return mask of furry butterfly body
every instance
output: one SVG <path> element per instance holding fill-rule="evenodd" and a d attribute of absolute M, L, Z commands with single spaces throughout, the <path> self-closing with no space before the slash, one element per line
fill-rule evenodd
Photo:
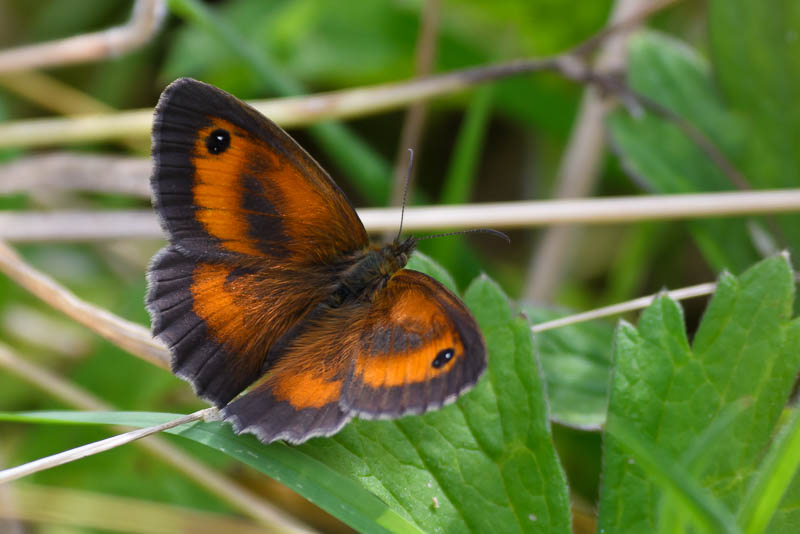
<path fill-rule="evenodd" d="M 152 199 L 170 243 L 155 256 L 149 269 L 147 302 L 153 333 L 171 349 L 173 372 L 190 382 L 200 396 L 216 404 L 238 432 L 251 432 L 267 443 L 281 438 L 297 444 L 311 437 L 336 433 L 351 417 L 391 418 L 438 408 L 475 384 L 487 365 L 485 343 L 470 312 L 457 297 L 430 276 L 404 268 L 416 242 L 411 238 L 381 246 L 370 245 L 365 229 L 345 195 L 319 165 L 279 127 L 236 98 L 208 84 L 181 78 L 166 88 L 154 113 Z"/>

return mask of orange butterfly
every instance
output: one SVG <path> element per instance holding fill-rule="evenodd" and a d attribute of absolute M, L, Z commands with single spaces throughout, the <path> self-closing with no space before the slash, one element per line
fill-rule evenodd
<path fill-rule="evenodd" d="M 155 112 L 153 132 L 154 171 L 151 182 L 155 207 L 170 243 L 154 257 L 149 268 L 147 302 L 154 334 L 171 349 L 173 372 L 191 383 L 198 395 L 214 403 L 239 432 L 250 432 L 266 443 L 281 439 L 298 444 L 314 436 L 335 434 L 351 417 L 393 418 L 438 408 L 475 384 L 486 367 L 486 347 L 475 320 L 461 301 L 441 284 L 423 273 L 403 268 L 416 245 L 413 237 L 382 246 L 370 245 L 366 231 L 349 201 L 327 173 L 284 131 L 248 105 L 212 86 L 190 79 L 179 79 L 164 90 Z"/>

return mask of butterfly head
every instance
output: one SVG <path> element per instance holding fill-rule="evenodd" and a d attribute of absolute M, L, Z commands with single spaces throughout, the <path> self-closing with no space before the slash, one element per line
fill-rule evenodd
<path fill-rule="evenodd" d="M 412 236 L 403 241 L 396 240 L 390 243 L 385 244 L 379 249 L 372 249 L 377 251 L 377 261 L 380 273 L 387 279 L 396 272 L 405 267 L 413 251 L 416 247 L 416 239 Z"/>
<path fill-rule="evenodd" d="M 417 244 L 416 238 L 410 236 L 403 241 L 395 240 L 391 244 L 387 244 L 384 248 L 386 256 L 394 258 L 398 264 L 400 268 L 404 267 L 407 263 L 411 255 L 416 248 Z"/>

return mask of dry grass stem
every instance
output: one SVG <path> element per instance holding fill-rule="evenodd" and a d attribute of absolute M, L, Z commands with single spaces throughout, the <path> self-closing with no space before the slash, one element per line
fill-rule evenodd
<path fill-rule="evenodd" d="M 16 484 L 8 487 L 13 492 L 14 498 L 13 502 L 6 503 L 0 500 L 0 518 L 18 519 L 28 522 L 53 524 L 102 530 L 146 534 L 173 532 L 190 532 L 194 534 L 216 534 L 228 532 L 239 534 L 264 534 L 264 528 L 247 521 L 219 514 L 178 506 L 94 492 L 29 484 Z"/>
<path fill-rule="evenodd" d="M 166 423 L 145 428 L 131 431 L 95 442 L 81 446 L 14 467 L 0 471 L 0 485 L 27 476 L 115 448 L 120 446 L 175 427 L 202 419 L 213 408 L 207 408 L 188 415 L 182 416 Z"/>
<path fill-rule="evenodd" d="M 286 128 L 303 126 L 326 119 L 346 119 L 396 109 L 418 101 L 449 94 L 470 88 L 478 84 L 524 73 L 565 68 L 574 75 L 578 70 L 571 64 L 551 58 L 518 60 L 495 65 L 473 68 L 405 82 L 391 83 L 306 96 L 250 101 L 251 105 L 275 122 Z M 113 113 L 64 118 L 55 118 L 9 121 L 0 125 L 0 147 L 29 147 L 116 140 L 138 137 L 149 138 L 152 125 L 152 108 Z"/>
<path fill-rule="evenodd" d="M 639 5 L 638 9 L 632 11 L 624 17 L 614 18 L 611 23 L 589 38 L 572 49 L 571 53 L 578 56 L 583 56 L 591 53 L 601 46 L 603 42 L 611 36 L 618 33 L 627 31 L 639 25 L 647 19 L 656 14 L 684 0 L 649 0 Z"/>
<path fill-rule="evenodd" d="M 250 103 L 261 112 L 285 128 L 302 126 L 325 119 L 344 119 L 395 109 L 423 100 L 464 90 L 479 84 L 512 76 L 546 70 L 559 72 L 569 79 L 583 83 L 601 83 L 600 79 L 592 75 L 582 56 L 616 31 L 623 30 L 643 16 L 640 12 L 633 17 L 601 32 L 598 36 L 559 56 L 518 60 L 486 66 L 471 68 L 415 80 L 331 92 L 308 96 L 255 101 Z M 152 123 L 152 109 L 143 109 L 116 113 L 67 118 L 57 118 L 11 121 L 0 125 L 0 147 L 29 147 L 149 137 Z M 662 2 L 657 7 L 661 10 L 674 2 Z M 643 14 L 650 15 L 658 9 L 649 9 Z"/>
<path fill-rule="evenodd" d="M 406 180 L 408 168 L 408 149 L 412 150 L 419 156 L 419 147 L 425 121 L 427 106 L 425 101 L 418 101 L 409 106 L 406 112 L 401 133 L 393 174 L 393 185 L 390 197 L 390 205 L 396 206 L 401 204 L 406 190 Z M 433 69 L 437 48 L 437 40 L 440 16 L 440 0 L 426 0 L 422 12 L 419 33 L 416 45 L 415 68 L 415 78 L 422 78 L 430 75 Z M 411 169 L 409 181 L 413 182 L 415 169 Z M 407 185 L 411 190 L 411 183 Z"/>
<path fill-rule="evenodd" d="M 183 451 L 157 436 L 152 436 L 136 444 L 181 472 L 211 493 L 216 495 L 238 510 L 280 533 L 303 533 L 311 531 L 271 504 L 196 460 Z M 110 411 L 114 408 L 82 388 L 65 380 L 52 372 L 15 355 L 10 348 L 0 344 L 0 367 L 4 368 L 48 394 L 78 409 L 100 411 Z M 126 429 L 114 426 L 116 430 L 122 432 Z"/>
<path fill-rule="evenodd" d="M 616 315 L 645 308 L 651 304 L 653 300 L 663 293 L 646 296 L 625 302 L 541 323 L 532 326 L 531 330 L 535 333 L 610 316 Z M 683 300 L 712 294 L 716 287 L 716 283 L 706 283 L 665 292 L 664 293 L 676 300 Z"/>
<path fill-rule="evenodd" d="M 578 114 L 562 158 L 556 179 L 555 198 L 578 198 L 588 196 L 593 190 L 606 147 L 605 122 L 606 113 L 614 103 L 594 87 L 586 87 Z M 531 257 L 523 293 L 526 299 L 538 302 L 549 302 L 560 286 L 560 282 L 567 270 L 563 267 L 568 261 L 571 245 L 575 238 L 575 229 L 564 227 L 549 228 L 541 237 Z M 597 73 L 623 71 L 626 61 L 627 39 L 630 31 L 636 27 L 629 23 L 625 31 L 609 33 L 606 39 L 592 42 L 601 45 L 596 64 Z M 617 0 L 612 11 L 610 24 L 606 28 L 614 28 L 617 23 L 644 19 L 640 15 L 647 12 L 653 3 L 645 0 Z"/>
<path fill-rule="evenodd" d="M 488 227 L 501 229 L 578 224 L 612 224 L 654 220 L 672 220 L 800 212 L 800 189 L 774 190 L 597 198 L 407 207 L 404 222 L 404 231 L 419 231 Z M 116 210 L 110 211 L 38 212 L 0 212 L 0 240 L 20 242 L 86 241 L 125 238 L 159 238 L 164 235 L 152 210 Z M 396 231 L 400 220 L 400 207 L 387 208 L 362 208 L 357 211 L 369 233 Z M 4 268 L 4 251 L 8 248 L 0 247 L 0 269 Z"/>
<path fill-rule="evenodd" d="M 19 242 L 83 241 L 90 240 L 146 238 L 158 238 L 164 236 L 153 210 L 110 210 L 108 211 L 69 211 L 35 212 L 31 211 L 11 213 L 12 212 L 0 212 L 0 240 Z"/>
<path fill-rule="evenodd" d="M 33 70 L 15 72 L 10 74 L 0 74 L 0 86 L 15 93 L 20 97 L 30 101 L 43 108 L 66 116 L 105 114 L 114 113 L 116 109 L 93 97 L 53 77 Z M 121 140 L 132 150 L 139 153 L 149 153 L 150 143 L 148 139 L 139 137 Z"/>
<path fill-rule="evenodd" d="M 91 61 L 117 56 L 146 44 L 157 32 L 166 12 L 166 6 L 164 0 L 136 0 L 131 17 L 125 25 L 111 28 L 103 31 L 85 34 L 59 40 L 26 46 L 0 51 L 0 73 L 55 66 Z"/>
<path fill-rule="evenodd" d="M 45 190 L 49 191 L 60 190 L 97 192 L 135 196 L 150 199 L 149 177 L 152 165 L 150 158 L 142 158 L 57 152 L 19 158 L 0 166 L 0 194 L 10 194 Z"/>
<path fill-rule="evenodd" d="M 16 252 L 4 243 L 0 242 L 0 271 L 42 300 L 127 351 L 159 367 L 169 368 L 169 351 L 159 342 L 152 337 L 147 329 L 140 325 L 121 318 L 105 310 L 82 300 L 48 276 L 38 271 L 22 260 Z"/>
<path fill-rule="evenodd" d="M 114 108 L 95 98 L 55 78 L 34 70 L 0 74 L 0 86 L 29 101 L 44 109 L 63 115 L 108 113 L 115 112 Z"/>

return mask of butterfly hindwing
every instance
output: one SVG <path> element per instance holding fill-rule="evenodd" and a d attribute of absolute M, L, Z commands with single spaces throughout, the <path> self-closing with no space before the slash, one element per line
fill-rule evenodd
<path fill-rule="evenodd" d="M 224 418 L 232 422 L 237 432 L 255 433 L 264 443 L 283 439 L 300 443 L 311 437 L 333 434 L 354 415 L 370 418 L 393 418 L 412 413 L 421 413 L 442 406 L 476 383 L 486 366 L 485 344 L 470 313 L 455 296 L 434 279 L 419 272 L 404 269 L 396 273 L 383 289 L 378 290 L 368 305 L 355 301 L 333 308 L 323 303 L 305 320 L 277 363 L 250 390 L 223 409 Z"/>
<path fill-rule="evenodd" d="M 429 276 L 413 270 L 404 269 L 397 272 L 375 296 L 359 327 L 359 352 L 351 363 L 349 376 L 342 393 L 341 403 L 344 408 L 362 417 L 373 418 L 392 418 L 411 413 L 422 413 L 452 401 L 461 393 L 474 385 L 486 368 L 486 350 L 484 341 L 472 315 L 460 300 L 440 283 Z"/>
<path fill-rule="evenodd" d="M 356 302 L 334 308 L 323 304 L 317 307 L 304 322 L 282 352 L 283 356 L 248 392 L 228 405 L 222 412 L 224 418 L 232 422 L 237 432 L 253 433 L 266 443 L 282 438 L 296 444 L 314 436 L 330 435 L 339 430 L 353 415 L 340 405 L 340 396 L 358 347 L 358 338 L 354 327 L 360 322 L 361 307 Z"/>

